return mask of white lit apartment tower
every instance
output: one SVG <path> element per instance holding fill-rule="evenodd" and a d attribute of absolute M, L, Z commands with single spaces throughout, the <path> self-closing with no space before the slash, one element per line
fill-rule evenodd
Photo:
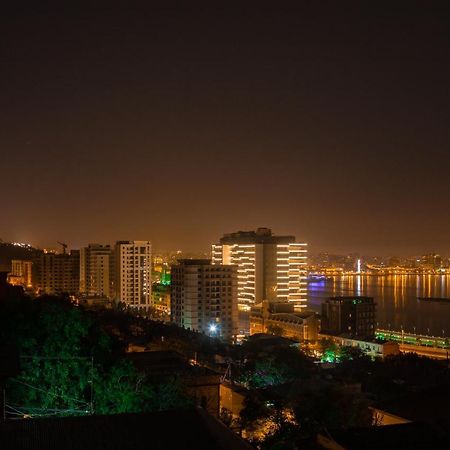
<path fill-rule="evenodd" d="M 306 307 L 307 293 L 307 277 L 306 266 L 307 252 L 305 243 L 294 243 L 285 244 L 277 244 L 277 301 L 294 303 L 294 307 L 301 308 Z"/>
<path fill-rule="evenodd" d="M 151 243 L 148 241 L 117 241 L 115 248 L 116 270 L 116 297 L 118 301 L 123 303 L 128 307 L 143 310 L 148 309 L 151 303 Z"/>
<path fill-rule="evenodd" d="M 255 303 L 259 303 L 264 300 L 271 302 L 292 302 L 296 308 L 306 307 L 306 295 L 307 291 L 306 284 L 306 251 L 307 244 L 295 242 L 295 236 L 274 236 L 269 228 L 260 228 L 255 231 L 230 233 L 223 236 L 218 244 L 212 245 L 212 264 L 234 264 L 238 266 L 238 302 L 241 308 L 245 309 Z"/>
<path fill-rule="evenodd" d="M 181 327 L 204 333 L 211 336 L 229 340 L 234 339 L 238 333 L 237 277 L 237 267 L 232 265 L 212 265 L 210 260 L 184 259 L 171 266 L 171 320 Z"/>
<path fill-rule="evenodd" d="M 109 299 L 113 299 L 115 294 L 114 289 L 115 268 L 114 261 L 114 250 L 110 245 L 90 244 L 80 250 L 80 293 L 90 297 L 105 297 Z"/>

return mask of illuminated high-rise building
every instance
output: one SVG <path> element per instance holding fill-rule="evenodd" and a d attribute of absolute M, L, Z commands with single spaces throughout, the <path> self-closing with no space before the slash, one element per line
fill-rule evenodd
<path fill-rule="evenodd" d="M 212 244 L 212 264 L 233 264 L 238 266 L 238 302 L 241 308 L 245 309 L 254 304 L 265 300 L 271 302 L 292 302 L 295 308 L 301 308 L 306 306 L 307 281 L 306 264 L 307 243 L 297 243 L 294 236 L 275 236 L 269 228 L 259 228 L 255 231 L 240 231 L 235 233 L 225 234 L 220 240 L 220 244 Z"/>
<path fill-rule="evenodd" d="M 443 266 L 442 265 L 442 257 L 439 255 L 434 253 L 430 253 L 432 254 L 423 255 L 420 260 L 420 266 L 421 268 L 430 270 L 434 269 L 438 269 Z"/>
<path fill-rule="evenodd" d="M 90 297 L 105 297 L 109 299 L 113 299 L 115 294 L 114 289 L 115 268 L 114 261 L 114 250 L 110 245 L 90 244 L 80 250 L 80 293 Z"/>
<path fill-rule="evenodd" d="M 151 306 L 151 267 L 152 263 L 151 252 L 151 243 L 148 241 L 117 241 L 115 248 L 116 270 L 116 299 L 124 304 L 128 307 L 145 311 Z"/>
<path fill-rule="evenodd" d="M 238 333 L 237 277 L 237 267 L 233 265 L 213 265 L 210 260 L 196 259 L 183 259 L 171 266 L 171 320 L 179 326 L 227 340 L 233 339 Z"/>
<path fill-rule="evenodd" d="M 21 285 L 27 288 L 32 288 L 32 261 L 28 260 L 11 260 L 11 268 L 10 277 L 13 279 L 9 281 L 12 284 L 16 284 Z"/>

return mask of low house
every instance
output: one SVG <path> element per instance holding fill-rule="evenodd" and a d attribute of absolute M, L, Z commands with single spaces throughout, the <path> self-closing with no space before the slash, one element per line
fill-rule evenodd
<path fill-rule="evenodd" d="M 197 405 L 202 407 L 215 417 L 219 417 L 220 407 L 220 396 L 219 392 L 221 375 L 205 367 L 200 366 L 189 360 L 179 353 L 172 351 L 145 351 L 127 353 L 125 358 L 133 363 L 138 370 L 145 373 L 148 377 L 157 381 L 166 381 L 173 377 L 178 377 L 186 389 L 187 394 L 191 396 L 195 401 Z"/>

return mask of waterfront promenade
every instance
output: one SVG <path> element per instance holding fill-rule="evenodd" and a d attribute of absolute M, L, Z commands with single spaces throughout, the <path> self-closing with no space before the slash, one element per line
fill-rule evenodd
<path fill-rule="evenodd" d="M 446 337 L 439 337 L 415 334 L 381 329 L 377 329 L 375 334 L 377 339 L 385 341 L 394 341 L 398 343 L 400 351 L 406 353 L 410 352 L 436 359 L 448 359 L 450 347 L 450 339 Z"/>

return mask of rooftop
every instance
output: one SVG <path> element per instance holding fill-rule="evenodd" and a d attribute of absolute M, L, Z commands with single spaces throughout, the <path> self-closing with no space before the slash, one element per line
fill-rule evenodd
<path fill-rule="evenodd" d="M 211 265 L 211 259 L 178 259 L 177 262 L 181 265 Z"/>
<path fill-rule="evenodd" d="M 157 377 L 165 377 L 173 375 L 200 377 L 209 376 L 219 377 L 219 374 L 205 367 L 191 364 L 186 357 L 174 351 L 164 351 L 159 351 L 131 352 L 125 355 L 126 359 L 132 362 L 136 369 L 145 373 L 150 376 Z"/>
<path fill-rule="evenodd" d="M 332 438 L 334 441 L 347 450 L 374 450 L 385 449 L 408 450 L 419 450 L 428 449 L 441 450 L 448 449 L 448 433 L 444 429 L 423 423 L 408 423 L 404 424 L 350 429 L 345 431 L 330 431 L 329 436 L 325 436 L 326 440 Z"/>
<path fill-rule="evenodd" d="M 220 244 L 258 244 L 262 243 L 271 244 L 280 244 L 295 243 L 295 236 L 277 236 L 273 235 L 272 230 L 268 228 L 259 228 L 254 231 L 236 231 L 238 232 L 224 234 L 224 235 L 220 240 Z"/>
<path fill-rule="evenodd" d="M 5 450 L 59 450 L 63 449 L 78 450 L 122 450 L 126 449 L 141 450 L 169 450 L 178 449 L 189 450 L 193 449 L 224 450 L 248 450 L 252 448 L 224 425 L 201 409 L 178 410 L 148 413 L 68 417 L 37 419 L 11 420 L 0 424 L 0 449 Z"/>
<path fill-rule="evenodd" d="M 412 421 L 429 422 L 436 424 L 446 423 L 446 426 L 450 425 L 450 393 L 448 384 L 443 386 L 438 386 L 416 392 L 412 392 L 391 400 L 379 403 L 376 407 L 382 410 L 396 415 Z"/>

